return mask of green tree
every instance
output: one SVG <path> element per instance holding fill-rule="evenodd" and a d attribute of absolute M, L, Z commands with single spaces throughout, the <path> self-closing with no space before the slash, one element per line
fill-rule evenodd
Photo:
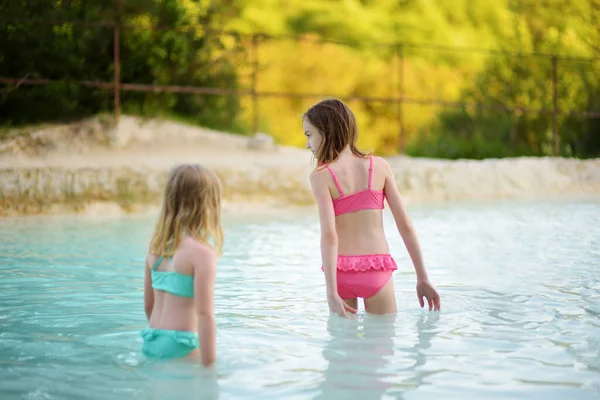
<path fill-rule="evenodd" d="M 3 21 L 0 27 L 0 46 L 3 50 L 0 60 L 0 76 L 38 78 L 66 81 L 42 86 L 4 86 L 1 102 L 0 122 L 11 125 L 42 121 L 62 120 L 82 117 L 110 110 L 113 105 L 111 91 L 80 86 L 70 82 L 83 80 L 109 82 L 113 80 L 114 65 L 113 60 L 114 37 L 112 26 L 87 26 L 76 23 L 50 24 L 29 23 L 22 20 L 44 16 L 44 20 L 86 21 L 91 22 L 120 20 L 124 25 L 121 31 L 121 82 L 153 84 L 235 88 L 237 84 L 236 71 L 229 58 L 221 56 L 226 44 L 222 36 L 208 34 L 230 11 L 229 2 L 220 2 L 220 8 L 205 2 L 185 0 L 132 0 L 119 3 L 98 0 L 82 1 L 60 1 L 22 0 L 4 3 L 0 7 Z M 177 115 L 201 124 L 225 130 L 234 126 L 239 109 L 238 98 L 174 93 L 130 92 L 124 91 L 122 95 L 123 108 L 126 112 L 150 115 L 164 114 Z"/>
<path fill-rule="evenodd" d="M 514 2 L 512 6 L 512 29 L 502 39 L 502 49 L 510 52 L 555 54 L 560 52 L 570 60 L 548 56 L 498 55 L 489 58 L 486 68 L 477 78 L 474 84 L 462 92 L 461 100 L 476 105 L 489 103 L 492 108 L 470 107 L 466 110 L 448 111 L 441 113 L 428 134 L 424 134 L 412 143 L 410 154 L 428 155 L 430 148 L 433 156 L 457 158 L 461 157 L 480 158 L 494 156 L 500 157 L 522 155 L 552 155 L 552 140 L 554 97 L 553 75 L 556 75 L 557 107 L 563 114 L 593 109 L 598 86 L 597 79 L 598 74 L 597 63 L 574 58 L 589 57 L 592 53 L 584 39 L 577 31 L 580 21 L 579 15 L 562 0 L 545 0 L 540 2 Z M 560 153 L 567 156 L 574 155 L 584 157 L 597 155 L 600 150 L 595 141 L 598 136 L 592 121 L 568 116 L 559 119 Z M 514 109 L 514 112 L 504 111 L 505 108 Z"/>

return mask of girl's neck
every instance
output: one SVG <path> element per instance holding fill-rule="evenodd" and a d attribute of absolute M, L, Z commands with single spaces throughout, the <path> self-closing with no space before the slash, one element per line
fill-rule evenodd
<path fill-rule="evenodd" d="M 350 150 L 350 146 L 348 145 L 340 152 L 339 156 L 342 157 L 346 157 L 352 155 L 352 151 Z"/>

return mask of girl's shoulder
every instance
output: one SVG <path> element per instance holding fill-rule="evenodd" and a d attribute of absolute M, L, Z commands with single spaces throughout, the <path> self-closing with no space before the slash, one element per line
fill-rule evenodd
<path fill-rule="evenodd" d="M 320 163 L 315 167 L 313 168 L 308 177 L 312 180 L 311 181 L 319 176 L 324 175 L 322 174 L 328 173 L 328 168 L 329 168 L 331 164 Z"/>
<path fill-rule="evenodd" d="M 159 258 L 159 256 L 150 252 L 149 252 L 146 257 L 146 266 L 149 268 L 153 268 L 157 262 Z"/>
<path fill-rule="evenodd" d="M 178 251 L 180 251 L 184 254 L 188 255 L 192 257 L 214 258 L 215 256 L 213 249 L 206 243 L 200 240 L 195 239 L 190 236 L 186 236 L 181 242 Z"/>
<path fill-rule="evenodd" d="M 388 162 L 385 158 L 378 156 L 372 155 L 374 169 L 378 169 L 386 171 L 390 170 L 390 166 Z"/>

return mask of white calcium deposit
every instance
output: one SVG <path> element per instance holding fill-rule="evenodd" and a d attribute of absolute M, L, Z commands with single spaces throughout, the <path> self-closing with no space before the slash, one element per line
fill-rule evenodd
<path fill-rule="evenodd" d="M 218 132 L 163 120 L 145 120 L 123 115 L 118 126 L 111 125 L 109 117 L 99 117 L 73 124 L 30 128 L 28 133 L 0 142 L 0 215 L 52 214 L 68 211 L 97 213 L 122 211 L 129 212 L 158 204 L 168 171 L 173 165 L 183 162 L 198 162 L 214 170 L 222 180 L 224 200 L 229 204 L 307 205 L 313 203 L 308 177 L 311 170 L 311 155 L 307 150 L 274 145 L 263 133 L 250 137 Z M 446 202 L 469 200 L 521 199 L 546 199 L 556 197 L 600 197 L 600 159 L 584 160 L 557 158 L 526 158 L 446 161 L 399 156 L 387 158 L 403 196 L 409 203 Z"/>

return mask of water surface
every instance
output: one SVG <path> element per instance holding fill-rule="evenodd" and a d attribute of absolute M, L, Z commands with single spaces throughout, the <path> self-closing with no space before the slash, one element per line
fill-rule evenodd
<path fill-rule="evenodd" d="M 390 215 L 386 211 L 386 232 L 400 268 L 394 276 L 399 311 L 396 317 L 372 317 L 361 311 L 354 321 L 328 316 L 320 267 L 318 219 L 311 211 L 226 218 L 226 254 L 219 262 L 215 302 L 218 330 L 218 366 L 212 375 L 187 362 L 150 362 L 141 355 L 139 331 L 146 326 L 143 304 L 143 268 L 146 246 L 155 220 L 147 216 L 97 219 L 74 217 L 25 218 L 0 220 L 0 397 L 4 399 L 93 399 L 168 398 L 405 399 L 472 398 L 499 399 L 600 399 L 600 202 L 587 201 L 572 203 L 469 205 L 411 209 L 411 216 L 418 231 L 431 278 L 442 296 L 442 313 L 430 313 L 418 307 L 413 269 Z"/>

